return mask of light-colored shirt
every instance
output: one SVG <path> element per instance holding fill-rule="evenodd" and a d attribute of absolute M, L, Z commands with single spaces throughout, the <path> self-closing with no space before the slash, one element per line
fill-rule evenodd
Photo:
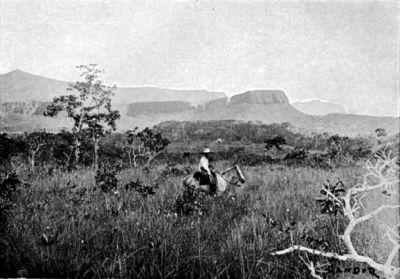
<path fill-rule="evenodd" d="M 202 156 L 200 160 L 199 166 L 199 170 L 202 171 L 203 169 L 207 171 L 208 174 L 211 174 L 211 172 L 209 168 L 209 163 L 208 159 L 204 156 Z"/>

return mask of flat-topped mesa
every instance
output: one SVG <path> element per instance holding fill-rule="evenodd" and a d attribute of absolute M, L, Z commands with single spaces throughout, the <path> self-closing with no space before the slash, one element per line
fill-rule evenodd
<path fill-rule="evenodd" d="M 230 104 L 261 104 L 268 105 L 285 104 L 289 104 L 289 100 L 284 91 L 280 90 L 251 90 L 253 91 L 248 91 L 231 97 Z"/>

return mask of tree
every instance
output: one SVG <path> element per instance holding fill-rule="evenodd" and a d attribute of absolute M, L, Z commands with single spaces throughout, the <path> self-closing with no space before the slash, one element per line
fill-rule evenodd
<path fill-rule="evenodd" d="M 76 67 L 82 72 L 81 77 L 84 77 L 84 80 L 71 84 L 67 90 L 72 91 L 77 94 L 66 95 L 54 98 L 53 102 L 47 107 L 44 113 L 45 116 L 55 116 L 64 111 L 74 124 L 72 130 L 75 139 L 74 142 L 75 165 L 79 162 L 81 137 L 90 137 L 93 143 L 93 163 L 95 171 L 98 169 L 98 157 L 99 139 L 109 133 L 116 130 L 116 120 L 120 118 L 120 113 L 116 110 L 112 110 L 111 103 L 111 96 L 115 87 L 105 86 L 100 78 L 104 71 L 98 69 L 97 64 L 89 64 Z"/>
<path fill-rule="evenodd" d="M 124 143 L 122 149 L 123 147 L 124 153 L 125 151 L 128 156 L 129 162 L 130 167 L 134 166 L 135 167 L 137 166 L 137 162 L 136 159 L 143 154 L 144 150 L 138 139 L 137 134 L 138 127 L 136 127 L 132 130 L 130 130 L 126 132 L 127 138 L 126 142 Z"/>

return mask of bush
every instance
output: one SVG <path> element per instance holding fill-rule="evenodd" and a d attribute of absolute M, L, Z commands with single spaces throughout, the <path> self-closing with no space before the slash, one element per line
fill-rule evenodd
<path fill-rule="evenodd" d="M 112 191 L 116 191 L 118 186 L 118 180 L 116 176 L 117 172 L 118 171 L 114 169 L 110 169 L 106 167 L 102 167 L 97 170 L 95 178 L 96 187 L 100 188 L 104 193 L 108 193 Z"/>
<path fill-rule="evenodd" d="M 155 190 L 157 189 L 157 186 L 155 187 L 148 186 L 143 184 L 138 178 L 136 181 L 133 181 L 126 184 L 124 188 L 125 188 L 126 191 L 132 191 L 132 190 L 140 194 L 144 197 L 147 197 L 151 195 L 155 195 L 156 194 Z"/>

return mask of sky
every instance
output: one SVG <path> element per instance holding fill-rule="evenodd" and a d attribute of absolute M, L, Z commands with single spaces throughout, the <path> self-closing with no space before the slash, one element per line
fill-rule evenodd
<path fill-rule="evenodd" d="M 204 89 L 212 91 L 222 91 L 231 95 L 254 89 L 283 89 L 291 101 L 320 99 L 345 105 L 350 113 L 386 116 L 399 116 L 399 5 L 394 1 L 204 1 L 197 0 L 185 1 L 99 1 L 74 1 L 0 0 L 0 74 L 16 69 L 61 80 L 76 81 L 80 75 L 75 66 L 83 64 L 95 63 L 105 70 L 104 80 L 119 87 L 148 86 L 183 89 Z"/>

